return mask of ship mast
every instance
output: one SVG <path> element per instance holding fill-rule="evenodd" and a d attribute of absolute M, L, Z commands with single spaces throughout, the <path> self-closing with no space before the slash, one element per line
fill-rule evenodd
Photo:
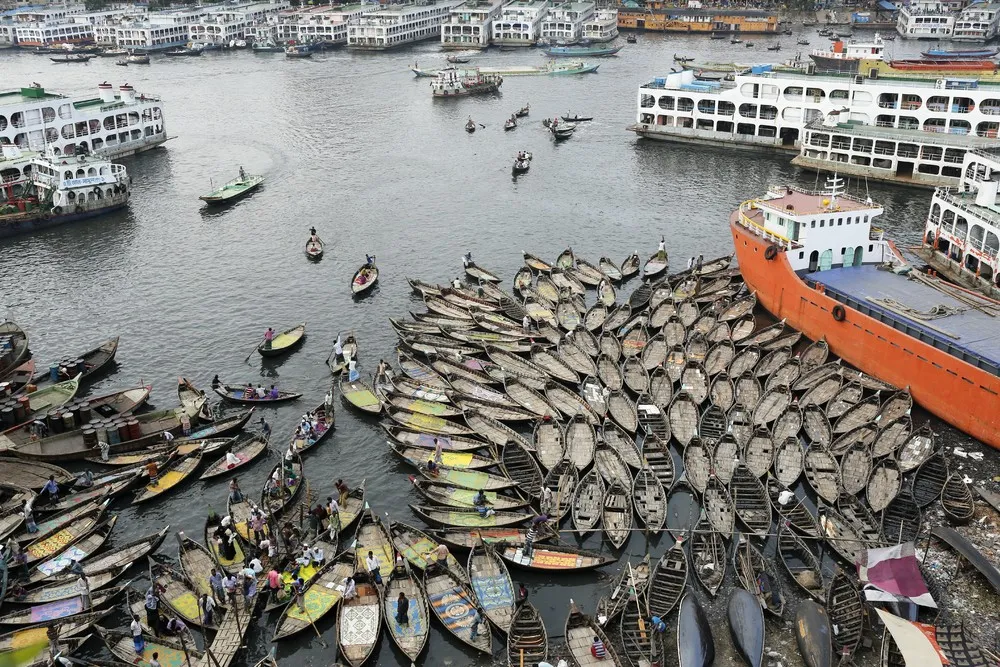
<path fill-rule="evenodd" d="M 838 176 L 837 172 L 833 172 L 835 173 L 827 178 L 825 193 L 828 199 L 827 209 L 832 211 L 837 205 L 837 197 L 845 191 L 844 179 Z"/>

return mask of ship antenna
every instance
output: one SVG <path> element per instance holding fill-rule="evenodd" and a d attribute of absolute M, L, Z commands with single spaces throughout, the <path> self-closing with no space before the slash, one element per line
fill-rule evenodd
<path fill-rule="evenodd" d="M 828 208 L 833 209 L 836 205 L 837 196 L 844 191 L 844 180 L 838 176 L 838 174 L 835 170 L 834 174 L 827 179 L 827 193 L 829 200 Z"/>

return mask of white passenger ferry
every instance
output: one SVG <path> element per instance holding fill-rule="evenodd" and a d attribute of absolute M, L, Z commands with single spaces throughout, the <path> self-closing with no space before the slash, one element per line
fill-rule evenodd
<path fill-rule="evenodd" d="M 535 44 L 540 36 L 542 22 L 547 16 L 550 4 L 548 0 L 514 0 L 504 6 L 498 18 L 493 21 L 492 28 L 492 41 L 493 45 L 510 46 L 530 46 Z"/>
<path fill-rule="evenodd" d="M 357 18 L 355 22 L 348 26 L 347 46 L 351 49 L 372 50 L 385 50 L 428 39 L 439 37 L 442 23 L 447 19 L 451 8 L 459 4 L 462 0 L 438 0 L 415 4 L 386 6 Z"/>
<path fill-rule="evenodd" d="M 99 154 L 110 159 L 145 151 L 163 144 L 167 138 L 161 98 L 137 93 L 131 85 L 121 85 L 117 96 L 112 85 L 106 82 L 98 85 L 98 97 L 70 96 L 49 92 L 39 85 L 0 92 L 0 142 L 9 143 L 21 148 L 41 151 L 48 147 L 57 155 L 75 155 L 79 150 Z"/>
<path fill-rule="evenodd" d="M 923 236 L 923 246 L 916 251 L 931 267 L 944 276 L 969 287 L 981 289 L 994 298 L 1000 298 L 1000 202 L 998 198 L 1000 183 L 1000 148 L 972 150 L 966 153 L 961 166 L 962 175 L 958 186 L 937 188 L 932 199 Z"/>
<path fill-rule="evenodd" d="M 441 47 L 448 49 L 483 49 L 489 46 L 492 21 L 499 16 L 503 5 L 503 0 L 467 0 L 452 8 L 446 20 L 441 24 Z"/>
<path fill-rule="evenodd" d="M 765 67 L 734 76 L 734 81 L 702 81 L 690 70 L 673 73 L 639 87 L 636 124 L 629 128 L 644 138 L 803 152 L 802 166 L 835 170 L 848 173 L 929 186 L 956 183 L 965 151 L 994 142 L 1000 127 L 1000 84 L 961 78 L 917 79 L 873 79 L 862 76 L 815 75 L 770 71 Z M 823 126 L 823 119 L 836 112 L 838 123 L 849 123 L 846 127 Z M 862 168 L 852 172 L 851 165 Z"/>
<path fill-rule="evenodd" d="M 575 43 L 581 39 L 585 22 L 591 19 L 595 13 L 595 3 L 590 1 L 582 2 L 569 1 L 552 6 L 540 25 L 540 34 L 542 41 L 549 43 L 564 44 Z"/>

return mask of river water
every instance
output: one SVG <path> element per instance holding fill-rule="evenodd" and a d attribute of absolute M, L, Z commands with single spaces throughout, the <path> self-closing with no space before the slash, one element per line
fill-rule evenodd
<path fill-rule="evenodd" d="M 783 57 L 795 53 L 797 35 L 758 41 L 754 49 L 704 38 L 644 35 L 614 58 L 602 59 L 599 73 L 580 77 L 506 77 L 501 95 L 476 99 L 433 100 L 426 79 L 414 79 L 407 66 L 442 67 L 444 57 L 433 42 L 380 55 L 335 51 L 300 60 L 249 52 L 209 53 L 199 58 L 155 58 L 151 66 L 117 67 L 112 58 L 62 66 L 29 54 L 0 52 L 0 86 L 11 88 L 38 82 L 50 90 L 73 94 L 95 92 L 98 82 L 130 83 L 141 93 L 163 96 L 169 140 L 166 147 L 124 161 L 135 181 L 132 202 L 124 213 L 0 242 L 0 315 L 15 319 L 29 331 L 35 356 L 42 365 L 119 334 L 118 371 L 96 385 L 100 390 L 151 380 L 157 408 L 175 406 L 174 381 L 182 374 L 207 389 L 214 373 L 231 383 L 260 382 L 305 392 L 297 406 L 262 411 L 274 428 L 271 455 L 240 476 L 241 486 L 255 495 L 303 411 L 320 402 L 330 383 L 325 361 L 338 331 L 357 332 L 362 369 L 372 371 L 380 357 L 394 361 L 394 334 L 386 318 L 424 309 L 404 278 L 444 282 L 460 274 L 465 251 L 510 282 L 525 249 L 552 260 L 566 245 L 592 261 L 605 254 L 619 261 L 634 250 L 648 256 L 664 234 L 675 267 L 697 253 L 709 258 L 731 252 L 726 218 L 738 203 L 778 183 L 816 184 L 817 178 L 788 165 L 790 156 L 720 148 L 639 141 L 624 128 L 634 120 L 637 86 L 671 70 L 673 52 L 719 61 L 767 61 L 766 45 L 781 41 Z M 419 500 L 408 488 L 409 469 L 390 452 L 375 421 L 358 416 L 339 402 L 336 434 L 306 459 L 306 475 L 317 498 L 326 498 L 338 476 L 353 485 L 366 478 L 374 509 L 420 525 L 406 506 Z M 137 510 L 119 502 L 122 519 L 111 543 L 121 543 L 165 525 L 200 538 L 207 510 L 225 511 L 226 480 L 188 484 L 179 493 Z M 514 579 L 526 581 L 553 637 L 561 636 L 570 597 L 591 611 L 605 576 L 543 577 L 513 571 Z M 900 242 L 919 240 L 930 192 L 871 184 L 870 195 L 886 207 L 880 223 Z M 267 179 L 260 192 L 223 212 L 205 212 L 197 196 L 235 175 L 240 166 Z M 243 360 L 269 325 L 279 329 L 307 320 L 307 341 L 302 349 L 278 361 Z M 490 659 L 465 652 L 435 624 L 424 664 L 488 664 Z M 324 666 L 331 658 L 310 630 L 279 646 L 277 659 Z M 377 255 L 382 277 L 372 296 L 352 301 L 348 284 L 367 252 Z M 566 142 L 556 146 L 540 120 L 567 112 L 596 117 Z M 480 64 L 542 64 L 540 51 L 490 52 L 477 59 Z M 268 651 L 271 628 L 260 620 L 241 661 L 253 663 Z M 320 263 L 308 263 L 302 252 L 311 224 L 326 241 L 326 254 Z M 513 181 L 509 168 L 519 149 L 534 153 L 531 172 Z M 406 664 L 387 637 L 382 637 L 377 665 Z M 532 113 L 514 132 L 503 132 L 503 119 L 528 102 Z M 915 54 L 921 45 L 896 41 L 895 57 Z M 672 542 L 661 536 L 649 545 L 654 561 Z M 337 640 L 329 617 L 318 626 L 330 646 Z M 642 555 L 647 543 L 637 534 L 625 551 Z M 729 633 L 716 623 L 716 641 L 726 655 Z M 469 116 L 486 127 L 468 135 L 463 126 Z M 799 26 L 816 48 L 828 41 Z M 174 558 L 177 545 L 169 539 L 159 552 Z M 851 192 L 865 194 L 866 184 L 851 181 Z M 711 605 L 717 618 L 726 596 Z M 593 536 L 584 545 L 601 549 Z"/>

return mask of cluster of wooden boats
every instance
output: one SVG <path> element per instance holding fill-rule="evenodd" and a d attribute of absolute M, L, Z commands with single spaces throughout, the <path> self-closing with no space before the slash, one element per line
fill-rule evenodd
<path fill-rule="evenodd" d="M 567 248 L 552 264 L 527 252 L 508 292 L 499 275 L 465 257 L 466 285 L 408 281 L 427 311 L 390 321 L 399 338 L 394 366 L 382 360 L 370 375 L 357 371 L 359 343 L 350 333 L 327 359 L 342 400 L 363 415 L 380 416 L 390 449 L 412 469 L 413 513 L 430 527 L 413 526 L 372 510 L 362 482 L 341 500 L 336 526 L 308 539 L 325 556 L 301 562 L 302 593 L 245 606 L 241 600 L 208 622 L 196 607 L 213 567 L 236 573 L 257 551 L 256 507 L 267 513 L 263 532 L 280 542 L 279 556 L 266 569 L 301 557 L 281 528 L 314 504 L 308 481 L 308 453 L 332 434 L 335 414 L 328 397 L 312 411 L 309 431 L 297 430 L 254 504 L 248 497 L 229 497 L 226 525 L 234 529 L 231 545 L 218 518 L 206 520 L 203 544 L 179 533 L 176 566 L 149 560 L 146 574 L 159 588 L 165 614 L 214 636 L 207 652 L 148 635 L 141 658 L 228 666 L 258 607 L 276 614 L 273 640 L 290 638 L 336 613 L 339 658 L 355 667 L 370 661 L 384 631 L 414 663 L 427 646 L 432 615 L 459 643 L 492 656 L 496 630 L 505 640 L 507 665 L 532 665 L 556 656 L 537 608 L 517 598 L 511 570 L 572 574 L 609 566 L 634 535 L 668 534 L 671 546 L 658 557 L 624 564 L 590 615 L 571 602 L 564 626 L 565 655 L 577 665 L 675 664 L 705 667 L 714 661 L 714 632 L 697 597 L 725 594 L 735 649 L 751 667 L 764 665 L 765 614 L 791 620 L 807 667 L 827 667 L 858 652 L 870 621 L 854 568 L 870 549 L 912 541 L 925 532 L 925 511 L 938 506 L 953 525 L 970 522 L 977 509 L 972 489 L 940 449 L 928 424 L 913 424 L 911 395 L 834 360 L 824 340 L 808 342 L 782 322 L 758 322 L 755 300 L 725 256 L 671 274 L 663 247 L 648 258 L 588 261 Z M 235 437 L 254 409 L 220 419 L 199 390 L 183 377 L 178 383 L 179 408 L 140 414 L 149 386 L 75 402 L 78 387 L 113 362 L 117 339 L 55 365 L 43 378 L 27 366 L 27 334 L 9 322 L 0 326 L 0 384 L 8 395 L 0 443 L 13 457 L 0 457 L 0 493 L 0 540 L 21 543 L 30 568 L 4 589 L 12 606 L 0 622 L 25 628 L 0 638 L 0 654 L 51 624 L 58 626 L 58 647 L 69 655 L 95 632 L 119 660 L 136 660 L 130 636 L 96 625 L 127 592 L 126 570 L 160 547 L 168 528 L 101 552 L 118 518 L 106 512 L 116 497 L 132 492 L 132 503 L 152 502 L 193 479 L 214 480 L 249 466 L 269 449 L 265 433 Z M 263 357 L 290 353 L 305 341 L 304 322 L 254 347 Z M 934 533 L 991 577 L 992 566 L 955 531 L 939 526 Z M 220 381 L 212 387 L 225 401 L 250 404 L 299 399 L 294 391 L 263 400 Z M 51 463 L 81 458 L 112 470 L 81 478 Z M 559 539 L 599 532 L 612 550 L 603 554 Z M 34 499 L 51 474 L 66 492 L 48 506 Z M 19 511 L 26 499 L 37 503 L 38 532 L 28 534 Z M 652 623 L 676 613 L 676 648 Z M 883 642 L 883 666 L 902 666 L 890 637 Z M 381 580 L 368 576 L 368 552 L 381 563 Z M 595 636 L 608 653 L 600 663 L 591 657 Z M 396 613 L 400 593 L 409 600 L 406 623 Z M 70 570 L 75 560 L 82 566 L 86 588 Z M 839 561 L 834 573 L 823 568 L 824 556 Z M 350 576 L 357 594 L 343 598 Z"/>

